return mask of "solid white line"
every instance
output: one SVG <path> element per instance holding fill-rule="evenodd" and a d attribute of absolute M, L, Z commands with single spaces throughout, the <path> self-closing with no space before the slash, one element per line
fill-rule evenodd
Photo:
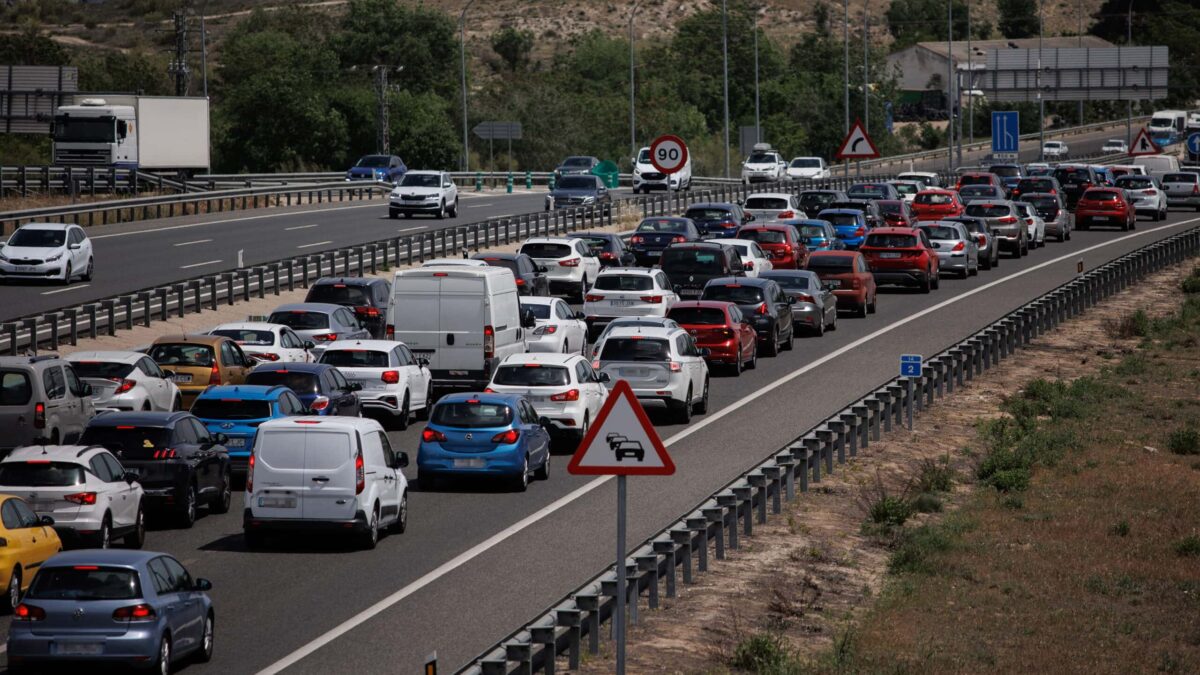
<path fill-rule="evenodd" d="M 72 286 L 65 288 L 50 291 L 42 292 L 41 295 L 53 295 L 65 292 L 77 290 L 89 287 L 92 284 L 79 284 L 81 285 Z"/>
<path fill-rule="evenodd" d="M 603 476 L 591 481 L 486 539 L 351 617 L 285 657 L 259 671 L 258 675 L 271 675 L 285 670 L 351 630 L 531 526 L 546 518 L 609 481 L 612 476 Z M 1134 238 L 1200 221 L 1196 218 L 1127 235 L 1088 247 L 1038 264 L 970 290 L 898 320 L 809 363 L 664 440 L 664 445 L 670 446 L 739 410 L 749 403 L 769 394 L 775 389 L 885 334 L 953 304 L 1030 273 L 1067 260 L 1075 260 L 1082 254 Z"/>
<path fill-rule="evenodd" d="M 180 269 L 187 269 L 219 263 L 223 260 L 213 260 L 181 266 Z"/>
<path fill-rule="evenodd" d="M 399 228 L 396 232 L 404 232 L 422 229 L 427 226 L 410 226 L 412 227 Z"/>
<path fill-rule="evenodd" d="M 299 245 L 295 248 L 301 249 L 318 246 L 324 245 L 332 243 L 329 239 L 325 241 L 317 242 L 303 245 Z"/>
<path fill-rule="evenodd" d="M 206 243 L 213 241 L 212 239 L 204 239 L 200 240 L 197 240 L 186 242 L 177 243 L 172 246 L 177 247 L 187 246 L 195 244 Z"/>
<path fill-rule="evenodd" d="M 319 227 L 319 224 L 312 224 L 308 225 L 296 226 L 284 228 L 286 232 L 287 231 L 291 231 Z"/>

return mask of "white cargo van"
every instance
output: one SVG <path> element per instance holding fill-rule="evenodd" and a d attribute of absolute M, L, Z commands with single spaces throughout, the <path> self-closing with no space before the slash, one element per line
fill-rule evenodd
<path fill-rule="evenodd" d="M 1142 167 L 1146 173 L 1161 182 L 1164 175 L 1170 173 L 1174 173 L 1179 171 L 1179 163 L 1178 158 L 1172 155 L 1162 154 L 1136 157 L 1132 162 L 1132 165 Z"/>
<path fill-rule="evenodd" d="M 381 527 L 401 534 L 407 527 L 407 482 L 401 470 L 408 464 L 407 454 L 392 449 L 382 427 L 372 419 L 345 417 L 287 417 L 268 421 L 258 428 L 247 471 L 243 528 L 248 548 L 259 548 L 268 533 L 328 530 L 352 533 L 362 548 L 375 548 Z"/>
<path fill-rule="evenodd" d="M 532 314 L 522 317 L 515 278 L 508 268 L 490 267 L 443 266 L 402 270 L 395 273 L 392 286 L 393 295 L 388 314 L 388 333 L 408 346 L 416 357 L 428 359 L 435 399 L 443 394 L 456 391 L 482 391 L 490 380 L 495 366 L 507 356 L 526 352 L 525 329 L 535 326 Z"/>

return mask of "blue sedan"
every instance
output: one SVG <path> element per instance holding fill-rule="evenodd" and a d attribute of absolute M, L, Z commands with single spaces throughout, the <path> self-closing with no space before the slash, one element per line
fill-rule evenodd
<path fill-rule="evenodd" d="M 429 424 L 423 431 L 418 451 L 417 464 L 422 485 L 435 486 L 445 478 L 474 476 L 496 478 L 509 482 L 517 491 L 525 491 L 531 478 L 543 481 L 549 477 L 550 459 L 550 436 L 547 429 L 549 422 L 538 415 L 527 399 L 520 395 L 485 393 L 461 393 L 444 396 L 433 408 Z"/>
<path fill-rule="evenodd" d="M 268 420 L 295 415 L 304 415 L 308 409 L 291 390 L 284 386 L 236 385 L 217 385 L 207 388 L 193 403 L 192 412 L 212 434 L 220 433 L 225 435 L 227 439 L 225 446 L 228 451 L 232 473 L 244 475 L 247 471 L 250 453 L 260 425 Z"/>
<path fill-rule="evenodd" d="M 869 227 L 867 223 L 865 214 L 861 211 L 853 209 L 829 209 L 819 212 L 817 219 L 827 221 L 834 225 L 837 237 L 841 240 L 846 249 L 857 250 L 864 240 Z"/>
<path fill-rule="evenodd" d="M 171 664 L 190 656 L 207 663 L 213 656 L 214 610 L 207 592 L 212 584 L 204 579 L 193 579 L 181 563 L 168 554 L 145 551 L 90 549 L 61 553 L 48 560 L 37 572 L 22 602 L 14 609 L 7 644 L 8 673 L 33 673 L 52 665 L 98 662 L 150 668 L 153 673 L 171 673 Z"/>

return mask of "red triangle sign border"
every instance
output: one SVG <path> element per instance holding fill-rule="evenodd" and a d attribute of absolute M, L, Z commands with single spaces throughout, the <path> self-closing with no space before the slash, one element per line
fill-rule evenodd
<path fill-rule="evenodd" d="M 854 123 L 840 145 L 838 151 L 835 156 L 838 159 L 852 159 L 857 160 L 878 158 L 880 154 L 859 118 Z M 870 154 L 849 154 L 854 150 L 848 147 L 856 134 L 860 134 L 870 148 Z"/>
<path fill-rule="evenodd" d="M 675 466 L 647 415 L 626 380 L 621 379 L 617 381 L 567 466 L 568 473 L 575 475 L 674 475 Z M 663 466 L 650 467 L 624 466 L 584 466 L 580 464 L 589 447 L 603 429 L 606 419 L 621 397 L 626 398 L 638 421 L 642 426 Z"/>
<path fill-rule="evenodd" d="M 1162 148 L 1156 144 L 1150 136 L 1147 130 L 1143 127 L 1136 136 L 1128 152 L 1129 156 L 1138 156 L 1157 155 L 1162 153 Z M 1137 150 L 1138 147 L 1150 146 L 1148 150 Z"/>

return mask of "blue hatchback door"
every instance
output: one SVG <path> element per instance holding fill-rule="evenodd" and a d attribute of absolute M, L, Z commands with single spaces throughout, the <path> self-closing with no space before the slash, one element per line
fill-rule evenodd
<path fill-rule="evenodd" d="M 159 601 L 157 610 L 165 613 L 166 623 L 172 633 L 175 653 L 182 653 L 198 646 L 203 636 L 205 607 L 200 592 L 196 591 L 191 577 L 179 562 L 169 556 L 164 555 L 154 559 L 147 563 Z"/>

